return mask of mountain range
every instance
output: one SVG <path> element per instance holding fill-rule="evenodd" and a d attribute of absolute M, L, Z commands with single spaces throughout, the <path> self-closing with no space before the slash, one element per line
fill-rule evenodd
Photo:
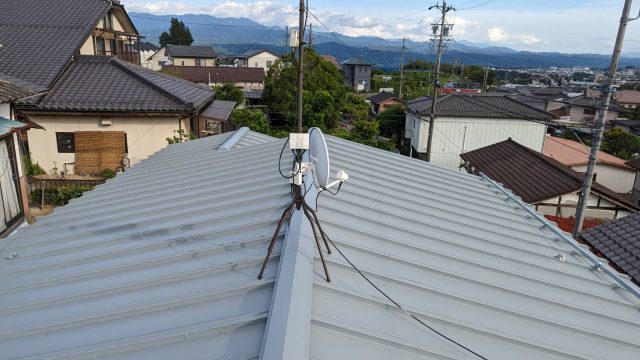
<path fill-rule="evenodd" d="M 285 51 L 286 28 L 282 27 L 269 27 L 246 18 L 221 18 L 203 14 L 169 15 L 159 15 L 131 12 L 130 16 L 141 35 L 145 36 L 145 41 L 157 44 L 159 35 L 168 29 L 170 18 L 177 17 L 189 27 L 194 39 L 194 45 L 211 45 L 219 54 L 230 56 L 252 50 L 267 49 L 280 53 Z M 444 62 L 485 65 L 500 68 L 519 68 L 528 67 L 547 68 L 552 66 L 561 67 L 575 67 L 606 68 L 610 61 L 610 55 L 590 54 L 573 54 L 553 52 L 540 52 L 518 51 L 508 48 L 458 40 L 449 42 L 443 58 Z M 321 54 L 334 55 L 339 62 L 352 58 L 362 58 L 377 67 L 389 70 L 399 68 L 402 49 L 402 39 L 385 39 L 368 36 L 353 37 L 331 32 L 314 31 L 312 46 Z M 431 51 L 429 43 L 406 40 L 405 63 L 412 60 L 435 61 L 435 51 Z M 634 53 L 621 57 L 620 67 L 631 66 L 640 67 L 640 53 Z"/>

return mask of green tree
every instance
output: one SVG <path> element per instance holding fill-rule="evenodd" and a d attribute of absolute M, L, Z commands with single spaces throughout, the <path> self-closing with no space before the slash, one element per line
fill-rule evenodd
<path fill-rule="evenodd" d="M 340 113 L 344 108 L 346 97 L 346 90 L 343 83 L 343 78 L 336 66 L 320 57 L 311 49 L 305 49 L 304 64 L 304 113 L 303 120 L 305 126 L 317 126 L 324 130 L 332 129 L 337 123 L 340 117 Z M 297 73 L 296 61 L 293 55 L 289 54 L 284 56 L 269 69 L 262 96 L 263 100 L 270 110 L 285 116 L 291 125 L 295 124 L 297 99 L 296 95 Z"/>
<path fill-rule="evenodd" d="M 394 105 L 379 114 L 378 120 L 380 124 L 381 135 L 394 139 L 397 148 L 401 147 L 404 136 L 403 135 L 405 127 L 405 112 L 403 107 L 399 105 Z"/>
<path fill-rule="evenodd" d="M 258 132 L 266 134 L 271 134 L 271 129 L 269 124 L 264 114 L 261 110 L 257 109 L 250 109 L 247 108 L 243 109 L 239 109 L 233 110 L 231 116 L 231 120 L 234 125 L 238 127 L 248 127 L 252 130 Z"/>
<path fill-rule="evenodd" d="M 352 93 L 347 93 L 345 104 L 343 111 L 348 120 L 352 121 L 363 120 L 368 120 L 369 116 L 370 107 L 364 99 L 356 94 Z"/>
<path fill-rule="evenodd" d="M 234 84 L 228 83 L 221 86 L 211 87 L 215 94 L 213 99 L 219 100 L 235 101 L 237 105 L 244 103 L 245 98 L 244 94 L 240 89 L 236 88 Z"/>
<path fill-rule="evenodd" d="M 191 33 L 188 27 L 180 20 L 176 18 L 172 18 L 170 24 L 169 30 L 167 33 L 166 31 L 161 34 L 159 38 L 160 45 L 163 46 L 167 44 L 179 45 L 183 45 L 190 46 L 194 41 Z"/>
<path fill-rule="evenodd" d="M 640 153 L 640 137 L 626 132 L 619 128 L 615 128 L 604 132 L 604 139 L 602 145 L 602 151 L 606 152 L 626 160 L 636 156 Z"/>

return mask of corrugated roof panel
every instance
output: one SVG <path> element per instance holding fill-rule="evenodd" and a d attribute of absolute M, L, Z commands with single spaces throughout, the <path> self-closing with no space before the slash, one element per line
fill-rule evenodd
<path fill-rule="evenodd" d="M 320 195 L 318 214 L 326 231 L 350 259 L 389 295 L 427 323 L 490 359 L 628 358 L 640 355 L 637 335 L 640 331 L 640 317 L 637 299 L 631 299 L 626 291 L 617 290 L 609 278 L 593 270 L 588 262 L 532 219 L 496 194 L 490 186 L 479 178 L 328 137 L 333 170 L 344 169 L 351 176 L 337 196 Z M 371 359 L 456 358 L 475 358 L 471 354 L 447 342 L 421 326 L 399 310 L 361 278 L 335 251 L 327 256 L 332 283 L 325 282 L 320 261 L 316 258 L 312 316 L 311 359 L 330 359 L 338 357 L 340 351 Z M 553 257 L 562 253 L 568 261 L 562 262 Z"/>
<path fill-rule="evenodd" d="M 0 265 L 0 345 L 6 358 L 42 358 L 106 356 L 132 358 L 154 354 L 161 358 L 174 358 L 180 354 L 191 359 L 208 358 L 214 353 L 222 358 L 256 358 L 259 354 L 271 299 L 281 243 L 276 248 L 264 280 L 258 282 L 256 275 L 282 209 L 290 200 L 288 183 L 276 171 L 277 155 L 282 145 L 281 140 L 225 152 L 216 152 L 215 146 L 231 134 L 222 136 L 171 146 L 128 171 L 29 227 L 3 250 Z M 193 154 L 193 161 L 185 161 L 182 152 L 189 147 L 199 148 Z M 240 163 L 248 164 L 253 173 L 232 171 Z M 4 259 L 5 253 L 18 255 L 14 260 Z"/>

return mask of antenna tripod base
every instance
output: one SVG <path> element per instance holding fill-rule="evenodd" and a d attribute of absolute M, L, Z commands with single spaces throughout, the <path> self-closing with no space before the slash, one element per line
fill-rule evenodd
<path fill-rule="evenodd" d="M 284 223 L 290 220 L 295 210 L 302 210 L 304 214 L 309 221 L 310 222 L 316 244 L 326 277 L 326 282 L 331 282 L 331 281 L 327 266 L 320 243 L 318 235 L 319 233 L 325 245 L 328 254 L 331 254 L 331 250 L 328 243 L 328 237 L 322 228 L 315 212 L 305 201 L 304 197 L 302 194 L 300 186 L 295 185 L 295 194 L 292 202 L 283 212 L 268 248 L 267 254 L 261 268 L 257 279 L 262 279 L 266 266 L 269 260 L 281 229 Z"/>

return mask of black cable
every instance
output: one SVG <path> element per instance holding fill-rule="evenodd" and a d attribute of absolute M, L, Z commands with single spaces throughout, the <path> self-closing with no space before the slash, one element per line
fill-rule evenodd
<path fill-rule="evenodd" d="M 443 338 L 478 357 L 479 358 L 484 360 L 488 360 L 487 358 L 481 355 L 430 326 L 416 316 L 410 313 L 402 307 L 399 303 L 394 300 L 381 289 L 374 283 L 360 270 L 352 263 L 336 245 L 332 239 L 327 236 L 321 228 L 322 233 L 326 236 L 326 238 L 350 266 L 373 287 L 381 294 L 398 308 L 407 314 L 416 321 L 431 331 Z"/>
<path fill-rule="evenodd" d="M 289 138 L 286 139 L 285 143 L 284 143 L 279 156 L 278 165 L 279 172 L 281 176 L 287 179 L 290 179 L 294 177 L 299 174 L 301 170 L 301 166 L 299 166 L 294 174 L 290 175 L 285 175 L 282 171 L 281 166 L 281 162 L 284 150 L 286 146 L 289 142 Z M 302 153 L 303 155 L 304 151 L 299 154 L 299 155 L 294 151 L 292 150 L 295 156 L 294 155 L 293 165 L 294 169 L 296 163 L 301 163 Z"/>

